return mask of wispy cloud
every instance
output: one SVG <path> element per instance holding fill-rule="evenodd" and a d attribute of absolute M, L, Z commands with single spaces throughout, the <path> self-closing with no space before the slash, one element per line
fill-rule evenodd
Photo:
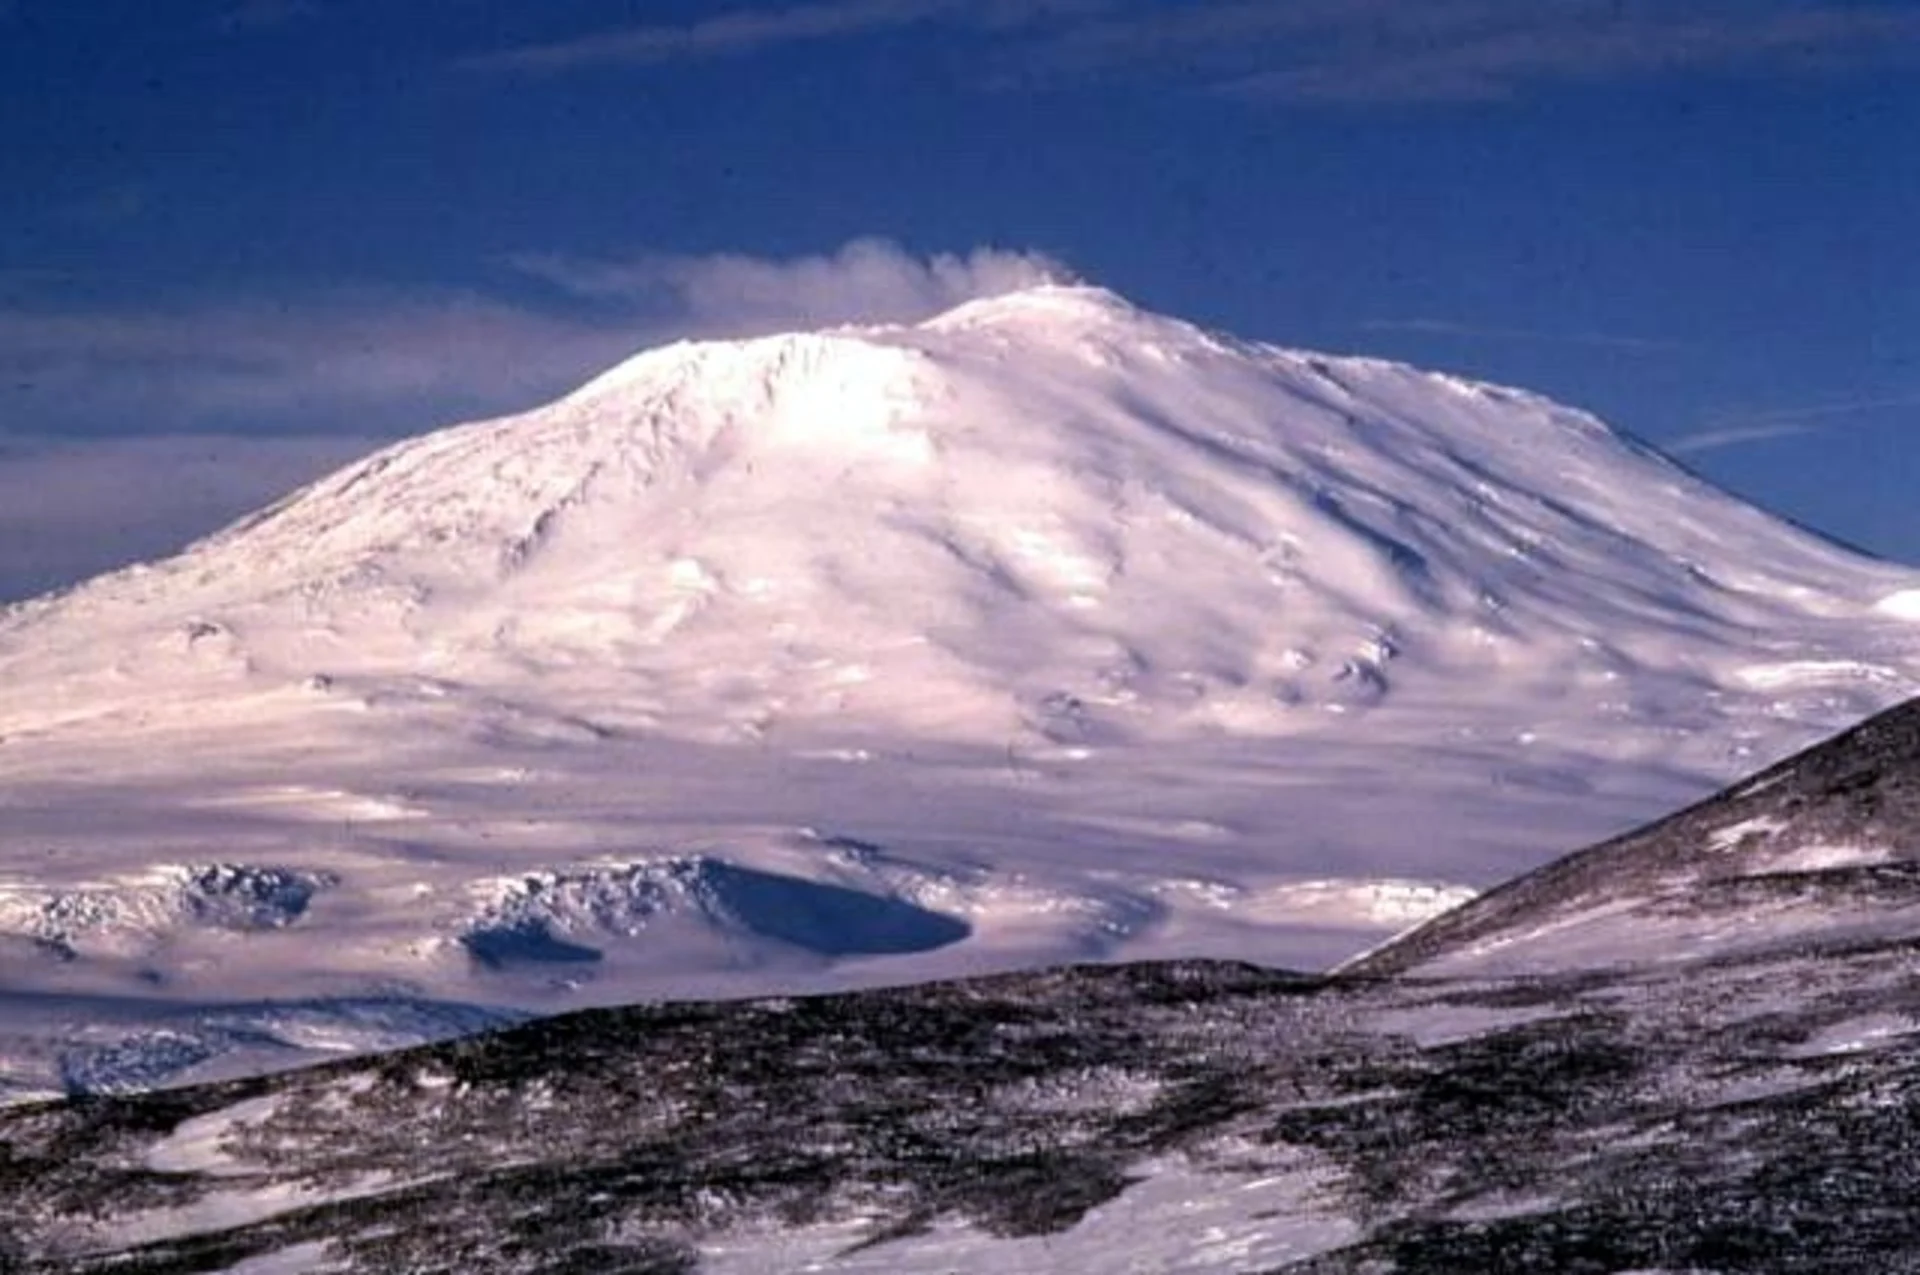
<path fill-rule="evenodd" d="M 534 401 L 629 350 L 643 333 L 520 308 L 477 295 L 338 290 L 289 302 L 224 299 L 161 307 L 56 308 L 26 302 L 0 309 L 0 394 L 8 433 L 104 433 L 220 429 L 343 429 L 375 432 Z"/>
<path fill-rule="evenodd" d="M 1569 2 L 1524 6 L 1493 5 L 1445 39 L 1405 38 L 1387 28 L 1375 42 L 1332 41 L 1314 57 L 1258 70 L 1220 85 L 1222 91 L 1241 97 L 1356 104 L 1504 100 L 1540 84 L 1613 80 L 1695 72 L 1798 73 L 1831 72 L 1912 53 L 1920 43 L 1920 15 L 1910 10 L 1837 5 L 1784 7 L 1763 3 L 1680 7 Z"/>
<path fill-rule="evenodd" d="M 673 313 L 676 327 L 707 335 L 738 335 L 857 322 L 901 322 L 919 320 L 967 301 L 1044 283 L 1072 280 L 1073 272 L 1058 260 L 1038 252 L 983 248 L 966 253 L 918 257 L 883 239 L 854 240 L 834 253 L 780 260 L 734 255 L 698 256 L 643 255 L 618 262 L 529 253 L 509 260 L 516 269 L 575 295 Z"/>
<path fill-rule="evenodd" d="M 1602 333 L 1538 330 L 1482 325 L 1430 318 L 1374 319 L 1363 321 L 1356 326 L 1366 331 L 1411 333 L 1474 340 L 1577 345 L 1640 354 L 1670 353 L 1680 348 L 1676 343 L 1646 338 Z"/>
<path fill-rule="evenodd" d="M 694 23 L 637 25 L 478 55 L 466 65 L 498 71 L 537 73 L 744 57 L 791 45 L 850 39 L 936 24 L 993 36 L 983 80 L 1004 85 L 1069 82 L 1090 77 L 1139 77 L 1199 85 L 1239 99 L 1348 104 L 1504 100 L 1541 85 L 1693 72 L 1807 73 L 1911 57 L 1920 49 L 1920 14 L 1907 4 L 1828 0 L 1479 0 L 1092 0 L 820 0 L 776 6 L 743 6 Z"/>
<path fill-rule="evenodd" d="M 1685 5 L 1639 0 L 1439 0 L 1413 5 L 1400 0 L 1213 0 L 1176 7 L 1146 5 L 1063 29 L 1026 54 L 1028 75 L 1059 78 L 1142 73 L 1200 81 L 1227 95 L 1247 99 L 1353 105 L 1507 99 L 1539 85 L 1690 72 L 1828 72 L 1914 54 L 1920 47 L 1920 15 L 1907 6 L 1815 0 L 1695 0 Z"/>
<path fill-rule="evenodd" d="M 0 605 L 131 562 L 149 559 L 179 546 L 378 446 L 377 440 L 350 435 L 277 437 L 179 435 L 163 437 L 95 440 L 82 445 L 45 439 L 0 439 Z"/>
<path fill-rule="evenodd" d="M 1752 424 L 1709 428 L 1660 443 L 1661 450 L 1677 456 L 1694 455 L 1749 444 L 1799 436 L 1815 432 L 1815 426 L 1805 423 L 1780 422 L 1771 424 Z"/>
<path fill-rule="evenodd" d="M 517 47 L 470 56 L 461 64 L 471 69 L 509 72 L 550 73 L 617 65 L 639 66 L 746 56 L 785 46 L 874 35 L 937 23 L 1001 35 L 1075 22 L 1125 5 L 1130 0 L 817 0 L 813 3 L 737 8 L 697 22 L 682 24 L 644 24 L 591 32 L 569 39 Z"/>
<path fill-rule="evenodd" d="M 469 59 L 467 65 L 476 69 L 536 72 L 552 72 L 614 64 L 641 65 L 745 55 L 776 46 L 903 28 L 956 15 L 967 7 L 969 0 L 832 0 L 790 7 L 740 9 L 687 25 L 644 25 L 588 34 L 574 39 L 510 49 Z"/>
<path fill-rule="evenodd" d="M 153 306 L 61 307 L 38 297 L 28 275 L 10 299 L 0 293 L 0 433 L 104 433 L 254 429 L 346 429 L 367 432 L 427 428 L 437 420 L 529 407 L 646 346 L 685 336 L 735 336 L 850 322 L 916 320 L 976 297 L 1071 276 L 1064 266 L 1042 254 L 991 249 L 917 257 L 884 240 L 864 239 L 827 254 L 786 259 L 642 254 L 611 261 L 532 253 L 512 259 L 524 295 L 528 279 L 547 285 L 544 302 L 469 292 L 339 288 L 270 303 L 239 296 Z"/>
<path fill-rule="evenodd" d="M 1861 417 L 1920 406 L 1920 394 L 1885 396 L 1744 413 L 1723 418 L 1702 429 L 1659 444 L 1663 450 L 1676 455 L 1691 455 L 1749 444 L 1820 433 Z"/>

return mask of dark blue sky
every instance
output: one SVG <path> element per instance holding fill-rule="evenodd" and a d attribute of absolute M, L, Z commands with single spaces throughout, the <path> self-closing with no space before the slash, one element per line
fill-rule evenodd
<path fill-rule="evenodd" d="M 258 488 L 383 436 L 532 403 L 642 344 L 685 332 L 724 333 L 927 308 L 1020 265 L 977 249 L 1043 254 L 1150 307 L 1284 344 L 1378 354 L 1526 385 L 1593 409 L 1765 505 L 1880 553 L 1920 562 L 1909 474 L 1920 473 L 1920 161 L 1920 4 L 1831 0 L 919 0 L 0 0 L 0 538 L 0 599 L 263 497 Z M 176 436 L 205 482 L 150 517 L 130 479 L 75 481 L 75 500 L 109 500 L 104 532 L 26 526 L 20 483 L 47 502 L 50 445 L 69 479 L 89 460 L 157 476 Z"/>

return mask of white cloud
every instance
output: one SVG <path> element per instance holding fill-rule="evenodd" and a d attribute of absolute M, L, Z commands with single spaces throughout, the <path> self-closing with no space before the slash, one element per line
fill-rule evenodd
<path fill-rule="evenodd" d="M 913 25 L 956 9 L 963 0 L 837 0 L 833 2 L 772 9 L 739 9 L 687 25 L 646 25 L 596 33 L 569 40 L 514 49 L 472 60 L 470 65 L 487 70 L 555 71 L 602 64 L 644 64 L 745 54 L 776 45 L 818 40 Z"/>
<path fill-rule="evenodd" d="M 1837 72 L 1913 59 L 1920 50 L 1920 17 L 1904 5 L 1866 0 L 1693 0 L 1681 6 L 1657 0 L 1186 0 L 1176 5 L 1150 0 L 839 0 L 755 5 L 743 3 L 696 22 L 640 24 L 479 55 L 464 62 L 470 69 L 539 74 L 747 57 L 791 45 L 850 40 L 923 26 L 992 37 L 989 47 L 969 51 L 991 60 L 986 82 L 1006 86 L 1114 75 L 1203 85 L 1242 99 L 1346 106 L 1510 99 L 1545 84 L 1691 74 Z"/>
<path fill-rule="evenodd" d="M 0 308 L 0 394 L 9 433 L 112 433 L 297 428 L 368 433 L 430 426 L 437 420 L 530 405 L 630 352 L 648 336 L 635 325 L 603 325 L 529 310 L 480 296 L 340 291 L 278 303 L 241 299 L 154 308 L 57 309 L 38 304 Z"/>
<path fill-rule="evenodd" d="M 161 555 L 378 446 L 378 440 L 343 435 L 268 438 L 202 435 L 93 440 L 83 444 L 19 438 L 0 443 L 0 603 L 29 596 L 124 564 Z"/>
<path fill-rule="evenodd" d="M 1726 417 L 1702 429 L 1659 444 L 1663 450 L 1675 455 L 1697 454 L 1747 444 L 1824 432 L 1851 418 L 1920 407 L 1920 394 L 1900 394 L 1751 412 L 1735 417 Z"/>
<path fill-rule="evenodd" d="M 57 587 L 107 568 L 164 554 L 393 435 L 536 404 L 644 345 L 643 334 L 538 314 L 480 298 L 342 292 L 285 305 L 227 300 L 152 310 L 0 308 L 0 602 Z"/>
<path fill-rule="evenodd" d="M 1372 319 L 1363 321 L 1357 325 L 1361 330 L 1459 338 L 1469 340 L 1513 341 L 1587 346 L 1630 353 L 1647 354 L 1673 351 L 1681 347 L 1671 342 L 1617 334 L 1504 327 L 1426 318 L 1405 319 Z"/>
<path fill-rule="evenodd" d="M 699 257 L 648 255 L 622 261 L 592 261 L 546 255 L 520 255 L 511 262 L 519 269 L 578 296 L 670 310 L 680 327 L 703 334 L 739 335 L 849 323 L 917 321 L 971 300 L 1076 277 L 1062 262 L 1039 252 L 980 248 L 967 253 L 918 257 L 885 240 L 862 238 L 831 254 L 776 260 L 729 254 Z"/>
<path fill-rule="evenodd" d="M 1769 424 L 1755 424 L 1714 428 L 1694 432 L 1659 444 L 1661 450 L 1675 456 L 1686 456 L 1754 443 L 1799 436 L 1815 432 L 1811 424 L 1780 422 Z"/>
<path fill-rule="evenodd" d="M 1702 3 L 1694 8 L 1614 1 L 1564 0 L 1559 4 L 1511 3 L 1453 6 L 1477 19 L 1440 38 L 1382 23 L 1380 39 L 1366 43 L 1330 38 L 1303 57 L 1285 56 L 1222 85 L 1227 93 L 1245 98 L 1355 104 L 1495 101 L 1517 97 L 1537 85 L 1697 74 L 1797 74 L 1834 72 L 1910 56 L 1920 38 L 1920 16 L 1883 6 Z"/>
<path fill-rule="evenodd" d="M 151 310 L 0 309 L 0 602 L 58 587 L 115 566 L 162 555 L 378 444 L 376 438 L 533 404 L 568 387 L 644 343 L 640 335 L 541 315 L 481 299 L 339 293 L 292 305 L 226 301 Z"/>
<path fill-rule="evenodd" d="M 734 336 L 862 321 L 912 321 L 975 298 L 1071 276 L 1065 267 L 1042 254 L 988 249 L 919 258 L 883 240 L 862 239 L 826 255 L 777 260 L 730 254 L 704 257 L 644 255 L 609 263 L 530 253 L 511 263 L 563 293 L 544 308 L 478 294 L 343 289 L 275 302 L 231 298 L 149 308 L 59 308 L 26 299 L 0 309 L 0 433 L 54 435 L 224 431 L 415 432 L 448 421 L 524 408 L 545 401 L 643 348 L 685 336 Z"/>
<path fill-rule="evenodd" d="M 467 59 L 464 63 L 469 69 L 531 73 L 552 73 L 613 65 L 641 66 L 745 56 L 781 46 L 857 37 L 934 23 L 1002 31 L 1103 10 L 1122 0 L 821 0 L 815 3 L 736 8 L 689 24 L 647 24 L 594 32 L 571 39 L 507 49 Z"/>

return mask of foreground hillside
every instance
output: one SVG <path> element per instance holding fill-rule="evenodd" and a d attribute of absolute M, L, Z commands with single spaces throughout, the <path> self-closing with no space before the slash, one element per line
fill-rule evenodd
<path fill-rule="evenodd" d="M 1348 987 L 1228 965 L 1114 966 L 802 1001 L 584 1012 L 487 1037 L 276 1078 L 6 1113 L 0 1178 L 15 1269 L 53 1271 L 786 1272 L 1547 1271 L 1888 1272 L 1920 1260 L 1910 1113 L 1920 1094 L 1914 959 L 1903 945 L 1558 980 Z"/>
<path fill-rule="evenodd" d="M 1920 784 L 1920 701 L 1799 756 L 1718 800 L 1616 844 L 1558 864 L 1435 923 L 1342 976 L 1301 976 L 1213 962 L 1075 968 L 831 997 L 587 1011 L 488 1035 L 270 1078 L 0 1112 L 0 1180 L 13 1267 L 35 1271 L 932 1272 L 1886 1272 L 1920 1265 L 1912 1111 L 1920 1104 L 1920 920 L 1902 894 L 1807 864 L 1840 828 L 1886 884 L 1909 876 L 1920 841 L 1904 796 Z M 1582 948 L 1576 967 L 1418 978 L 1401 971 L 1499 932 L 1538 938 L 1561 918 L 1641 908 L 1657 878 L 1668 919 L 1742 936 L 1705 954 L 1661 937 Z M 1736 864 L 1707 813 L 1770 792 L 1790 826 Z M 1715 883 L 1766 881 L 1731 897 Z"/>

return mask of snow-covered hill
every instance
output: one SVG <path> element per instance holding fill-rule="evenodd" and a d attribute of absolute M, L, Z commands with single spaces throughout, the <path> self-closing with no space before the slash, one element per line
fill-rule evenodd
<path fill-rule="evenodd" d="M 1920 934 L 1920 699 L 1898 706 L 1665 820 L 1565 858 L 1491 891 L 1349 964 L 1348 972 L 1373 976 L 1410 973 L 1427 978 L 1510 976 L 1612 968 L 1911 940 Z"/>
<path fill-rule="evenodd" d="M 1143 313 L 1099 289 L 1046 287 L 974 303 L 923 324 L 670 347 L 643 354 L 546 409 L 402 442 L 169 559 L 0 612 L 0 934 L 16 991 L 192 1002 L 401 996 L 541 1011 L 638 997 L 841 987 L 1087 957 L 1227 955 L 1306 966 L 1330 962 L 1568 847 L 1627 826 L 1902 696 L 1920 679 L 1920 573 L 1851 555 L 1716 491 L 1586 415 L 1532 395 L 1372 360 L 1289 353 Z"/>

